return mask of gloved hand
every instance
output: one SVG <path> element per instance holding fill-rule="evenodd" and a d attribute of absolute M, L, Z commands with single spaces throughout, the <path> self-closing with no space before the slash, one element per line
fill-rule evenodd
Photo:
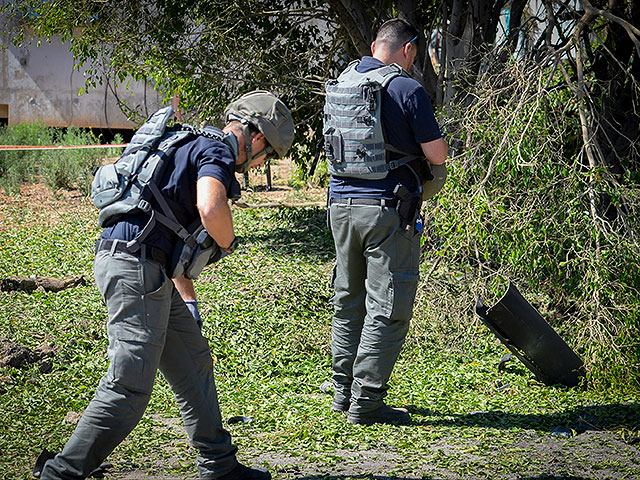
<path fill-rule="evenodd" d="M 200 329 L 202 329 L 203 325 L 203 324 L 198 308 L 198 302 L 195 300 L 185 300 L 185 303 L 191 313 L 197 324 Z"/>

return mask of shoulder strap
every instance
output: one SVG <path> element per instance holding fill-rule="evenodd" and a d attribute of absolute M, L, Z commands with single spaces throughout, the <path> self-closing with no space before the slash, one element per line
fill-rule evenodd
<path fill-rule="evenodd" d="M 391 80 L 398 76 L 406 76 L 406 72 L 399 65 L 395 64 L 390 64 L 371 71 L 366 74 L 368 76 L 374 81 L 380 84 L 383 88 L 386 87 Z"/>
<path fill-rule="evenodd" d="M 171 106 L 167 106 L 158 110 L 154 114 L 150 115 L 143 125 L 136 131 L 128 145 L 123 152 L 122 156 L 132 153 L 134 153 L 142 148 L 147 147 L 151 149 L 155 147 L 162 136 L 164 135 L 168 121 L 172 118 L 175 112 Z"/>

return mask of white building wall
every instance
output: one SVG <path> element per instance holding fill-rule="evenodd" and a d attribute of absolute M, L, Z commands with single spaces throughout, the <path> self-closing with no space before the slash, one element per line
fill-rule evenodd
<path fill-rule="evenodd" d="M 0 49 L 0 119 L 10 125 L 21 123 L 38 121 L 45 125 L 63 127 L 71 126 L 101 128 L 131 128 L 137 126 L 132 122 L 128 121 L 119 106 L 111 84 L 104 78 L 102 84 L 90 89 L 84 95 L 79 95 L 79 91 L 85 87 L 84 69 L 74 71 L 74 60 L 67 45 L 62 44 L 59 38 L 54 38 L 50 41 L 42 40 L 39 46 L 34 38 L 21 49 L 5 43 L 5 49 Z M 132 81 L 126 86 L 117 87 L 116 94 L 119 99 L 145 116 L 155 111 L 161 104 L 162 99 L 149 84 Z"/>

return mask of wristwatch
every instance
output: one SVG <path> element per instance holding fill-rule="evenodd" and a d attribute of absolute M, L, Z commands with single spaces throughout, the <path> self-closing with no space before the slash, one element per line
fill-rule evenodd
<path fill-rule="evenodd" d="M 233 253 L 235 250 L 239 242 L 239 240 L 237 236 L 234 236 L 234 238 L 229 247 L 225 248 L 224 250 L 228 251 L 229 253 Z"/>

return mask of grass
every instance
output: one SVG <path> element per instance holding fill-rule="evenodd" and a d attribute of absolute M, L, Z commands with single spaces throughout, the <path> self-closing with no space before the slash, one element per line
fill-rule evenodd
<path fill-rule="evenodd" d="M 414 423 L 408 426 L 353 426 L 329 409 L 330 398 L 317 388 L 330 375 L 330 336 L 329 277 L 334 251 L 321 208 L 290 209 L 234 210 L 237 232 L 245 240 L 237 253 L 206 269 L 196 285 L 207 336 L 214 356 L 217 384 L 224 419 L 241 414 L 254 420 L 228 426 L 239 449 L 240 459 L 250 464 L 267 466 L 280 478 L 392 477 L 400 478 L 636 478 L 640 476 L 637 436 L 640 425 L 640 396 L 636 393 L 554 388 L 537 383 L 528 370 L 514 360 L 500 373 L 496 366 L 505 350 L 470 312 L 473 299 L 450 314 L 456 325 L 466 326 L 454 334 L 429 321 L 429 312 L 438 306 L 438 298 L 423 284 L 408 341 L 393 374 L 388 403 L 409 406 Z M 47 342 L 57 352 L 51 373 L 42 374 L 36 365 L 0 368 L 0 478 L 15 479 L 29 478 L 33 461 L 43 447 L 59 452 L 74 428 L 63 420 L 69 411 L 83 412 L 106 366 L 105 309 L 93 282 L 88 285 L 53 293 L 0 292 L 0 336 L 34 349 Z M 95 211 L 87 207 L 53 221 L 35 221 L 29 206 L 4 205 L 7 221 L 0 235 L 0 277 L 37 275 L 61 277 L 80 273 L 91 278 L 92 246 L 97 232 Z M 167 384 L 159 375 L 151 402 L 142 422 L 109 458 L 117 471 L 138 470 L 180 478 L 195 478 L 194 453 L 180 427 L 179 413 Z M 558 426 L 578 434 L 566 439 L 553 433 Z"/>

